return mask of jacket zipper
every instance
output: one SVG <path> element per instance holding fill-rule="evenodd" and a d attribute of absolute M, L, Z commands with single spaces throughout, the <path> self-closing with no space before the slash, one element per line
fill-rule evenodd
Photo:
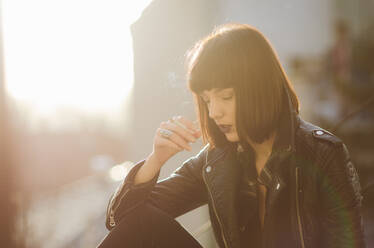
<path fill-rule="evenodd" d="M 221 234 L 224 244 L 225 248 L 229 248 L 229 247 L 225 238 L 225 236 L 223 230 L 223 226 L 221 222 L 217 213 L 216 206 L 215 208 L 214 200 L 209 187 L 208 186 L 205 176 L 205 168 L 207 167 L 208 161 L 208 153 L 206 156 L 205 166 L 203 168 L 203 180 L 209 193 L 210 198 L 211 198 L 213 210 L 216 217 L 220 226 Z M 210 160 L 210 163 L 213 163 L 216 161 L 218 161 L 222 156 L 217 157 L 219 158 L 214 159 L 214 161 L 212 162 Z"/>
<path fill-rule="evenodd" d="M 225 238 L 225 236 L 223 230 L 223 226 L 221 222 L 217 213 L 212 195 L 207 183 L 204 175 L 205 174 L 203 171 L 203 176 L 204 182 L 207 188 L 212 202 L 212 206 L 214 211 L 214 213 L 219 223 L 221 231 L 222 238 L 224 242 L 225 248 L 228 248 L 229 247 Z"/>
<path fill-rule="evenodd" d="M 297 167 L 295 168 L 296 182 L 296 191 L 295 189 L 296 197 L 296 205 L 297 219 L 299 231 L 301 246 L 303 248 L 305 248 L 305 245 L 303 231 L 301 220 L 300 210 L 299 199 L 299 167 Z"/>
<path fill-rule="evenodd" d="M 115 226 L 114 213 L 112 209 L 110 209 L 110 213 L 109 218 L 110 221 L 109 224 L 112 228 L 113 227 Z"/>
<path fill-rule="evenodd" d="M 114 218 L 114 214 L 118 207 L 119 207 L 119 203 L 114 209 L 114 203 L 115 199 L 114 198 L 118 197 L 116 195 L 113 199 L 113 205 L 112 203 L 110 207 L 109 208 L 110 212 L 109 217 L 109 224 L 112 228 L 113 227 L 116 225 Z M 122 195 L 120 198 L 119 202 L 121 202 L 124 197 L 130 190 L 129 187 Z"/>

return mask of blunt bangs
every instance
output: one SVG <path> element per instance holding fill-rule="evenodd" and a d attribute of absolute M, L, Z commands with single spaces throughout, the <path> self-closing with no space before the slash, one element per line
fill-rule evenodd
<path fill-rule="evenodd" d="M 248 64 L 248 56 L 251 56 L 251 51 L 247 51 L 243 50 L 243 46 L 239 44 L 240 40 L 237 41 L 225 33 L 231 33 L 228 29 L 221 31 L 219 29 L 206 39 L 202 40 L 194 47 L 190 53 L 188 68 L 188 86 L 191 91 L 198 94 L 205 90 L 209 90 L 213 88 L 236 88 L 236 85 L 245 84 L 250 76 L 250 67 Z"/>
<path fill-rule="evenodd" d="M 217 49 L 219 50 L 213 53 L 209 51 L 205 51 L 196 59 L 198 59 L 191 69 L 188 82 L 190 90 L 197 94 L 199 94 L 206 90 L 209 90 L 215 88 L 229 88 L 233 87 L 234 78 L 235 74 L 235 70 L 237 70 L 228 57 L 233 55 L 226 49 Z M 211 46 L 210 49 L 208 50 L 214 50 Z"/>

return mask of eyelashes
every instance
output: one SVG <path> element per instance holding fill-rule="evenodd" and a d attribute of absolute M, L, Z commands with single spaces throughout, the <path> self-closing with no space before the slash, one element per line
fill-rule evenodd
<path fill-rule="evenodd" d="M 225 96 L 221 98 L 224 100 L 231 100 L 233 97 L 233 95 L 229 95 L 231 96 Z"/>
<path fill-rule="evenodd" d="M 230 96 L 223 96 L 218 98 L 220 98 L 225 101 L 232 100 L 233 99 L 233 95 L 228 95 Z M 211 103 L 210 102 L 210 100 L 206 99 L 205 99 L 202 97 L 201 99 L 207 104 Z"/>

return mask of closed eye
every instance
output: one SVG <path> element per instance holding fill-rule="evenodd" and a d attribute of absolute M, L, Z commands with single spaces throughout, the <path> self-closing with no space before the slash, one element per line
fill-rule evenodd
<path fill-rule="evenodd" d="M 225 100 L 231 100 L 233 97 L 233 95 L 228 95 L 230 96 L 223 96 L 222 99 Z"/>

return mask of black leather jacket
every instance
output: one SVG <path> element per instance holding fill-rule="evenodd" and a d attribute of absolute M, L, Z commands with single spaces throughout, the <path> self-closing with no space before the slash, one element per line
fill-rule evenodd
<path fill-rule="evenodd" d="M 292 117 L 282 121 L 278 138 L 275 144 L 278 152 L 271 155 L 269 161 L 283 169 L 281 173 L 276 174 L 273 186 L 267 190 L 265 223 L 263 228 L 264 240 L 264 248 L 281 247 L 322 248 L 365 247 L 360 209 L 362 200 L 359 181 L 355 168 L 350 160 L 346 147 L 337 137 L 322 129 L 300 119 L 296 114 Z M 106 225 L 109 230 L 141 204 L 152 204 L 163 210 L 172 216 L 176 217 L 207 203 L 209 207 L 212 226 L 217 242 L 221 248 L 231 248 L 250 247 L 251 241 L 246 227 L 248 223 L 247 213 L 252 210 L 245 207 L 245 199 L 239 196 L 238 191 L 240 172 L 237 165 L 236 151 L 231 144 L 221 148 L 210 149 L 208 145 L 195 156 L 189 159 L 171 175 L 167 178 L 158 182 L 158 174 L 149 182 L 134 186 L 133 181 L 134 176 L 143 162 L 137 163 L 112 197 L 108 206 Z M 281 207 L 289 209 L 289 213 L 287 217 L 289 231 L 280 235 L 283 223 L 272 221 L 277 211 Z M 284 237 L 282 241 L 278 240 L 280 236 Z"/>

